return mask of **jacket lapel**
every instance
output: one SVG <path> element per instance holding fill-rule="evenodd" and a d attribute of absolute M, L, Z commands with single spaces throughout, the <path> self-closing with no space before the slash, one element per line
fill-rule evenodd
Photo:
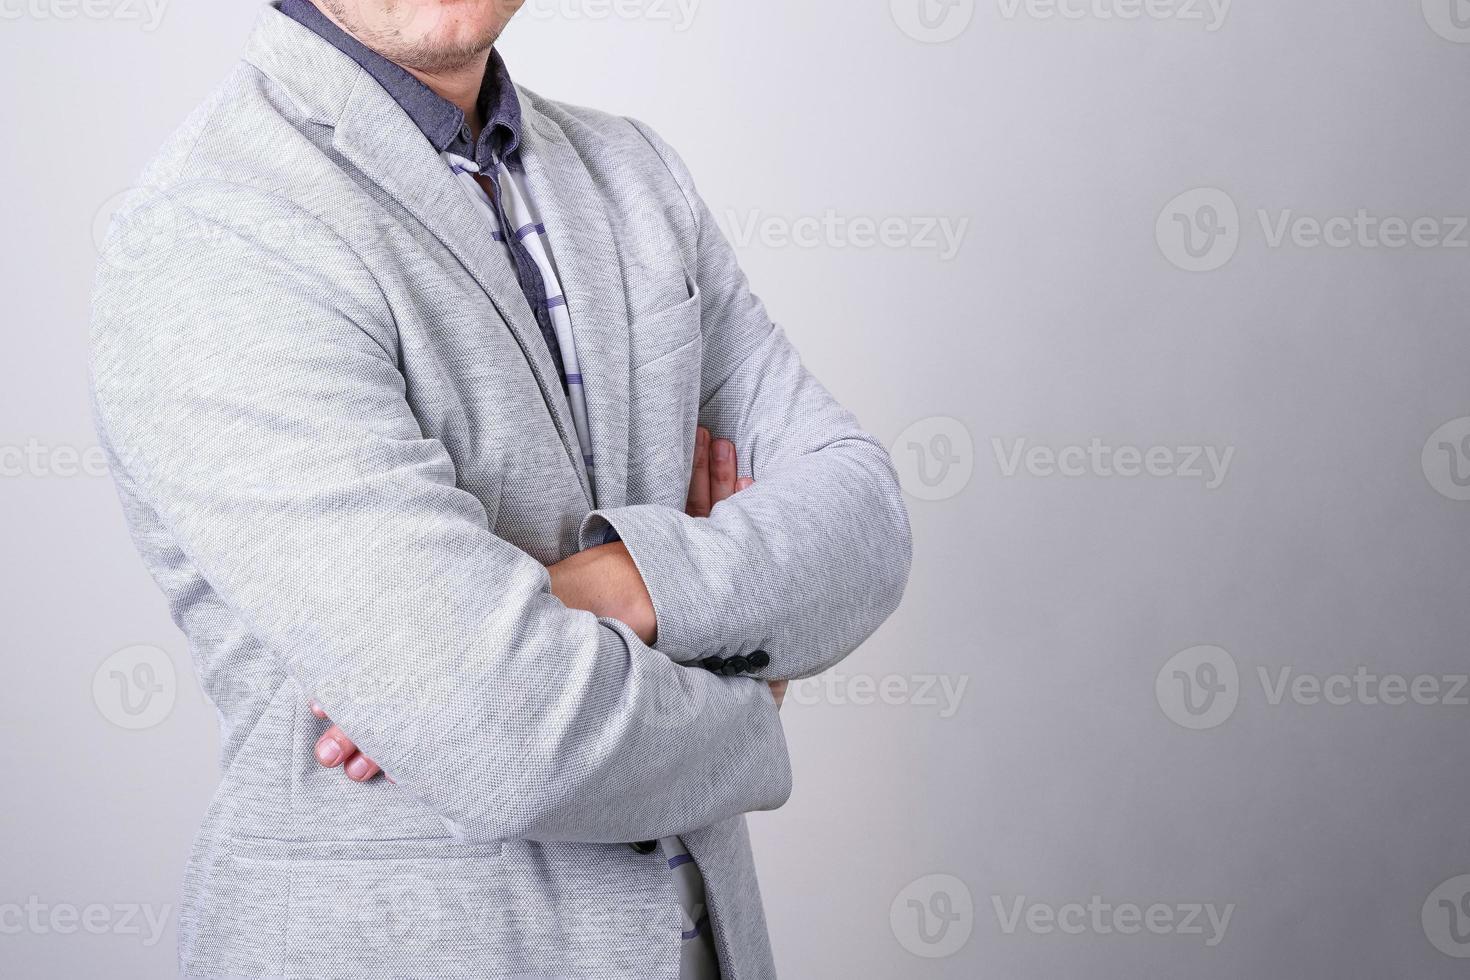
<path fill-rule="evenodd" d="M 626 501 L 629 401 L 629 327 L 622 266 L 605 206 L 582 160 L 558 126 L 522 96 L 523 128 L 520 155 L 531 198 L 546 224 L 549 245 L 565 295 L 585 390 L 594 461 L 596 507 L 621 507 Z"/>
<path fill-rule="evenodd" d="M 569 407 L 556 368 L 502 245 L 494 241 L 489 228 L 441 157 L 405 113 L 370 76 L 361 72 L 348 97 L 334 134 L 334 146 L 341 155 L 386 192 L 448 249 L 488 296 L 517 341 L 532 370 L 571 461 L 591 501 L 587 475 L 577 445 Z"/>

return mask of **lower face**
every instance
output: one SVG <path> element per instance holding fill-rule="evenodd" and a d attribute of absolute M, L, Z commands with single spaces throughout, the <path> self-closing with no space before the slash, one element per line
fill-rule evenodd
<path fill-rule="evenodd" d="M 525 0 L 321 0 L 324 11 L 343 27 L 379 53 L 400 64 L 426 71 L 449 70 L 474 61 L 490 49 L 506 24 L 522 5 Z"/>

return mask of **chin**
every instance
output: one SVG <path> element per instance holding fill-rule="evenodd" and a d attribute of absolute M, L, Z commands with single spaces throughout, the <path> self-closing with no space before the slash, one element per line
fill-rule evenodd
<path fill-rule="evenodd" d="M 422 13 L 414 18 L 423 31 L 416 40 L 423 54 L 451 61 L 482 53 L 494 44 L 514 9 L 506 0 L 409 0 L 413 5 L 421 7 Z"/>

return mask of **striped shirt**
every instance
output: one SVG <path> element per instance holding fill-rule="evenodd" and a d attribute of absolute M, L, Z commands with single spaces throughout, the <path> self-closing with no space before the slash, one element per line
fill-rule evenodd
<path fill-rule="evenodd" d="M 529 195 L 519 168 L 496 160 L 497 174 L 493 184 L 499 189 L 501 204 L 516 244 L 520 243 L 534 260 L 543 289 L 545 309 L 549 312 L 562 362 L 568 400 L 589 478 L 595 487 L 594 455 L 588 427 L 584 384 L 577 359 L 575 337 L 550 246 L 547 229 Z M 680 980 L 716 980 L 719 975 L 707 911 L 703 878 L 691 856 L 677 836 L 662 839 L 658 850 L 671 873 L 683 916 L 680 957 Z M 499 227 L 500 218 L 492 198 L 475 176 L 482 173 L 478 164 L 447 150 L 441 154 L 467 194 L 483 214 L 494 238 L 511 249 L 514 244 Z"/>
<path fill-rule="evenodd" d="M 538 274 L 530 281 L 539 280 L 542 295 L 527 295 L 534 311 L 543 312 L 548 317 L 555 337 L 553 355 L 560 354 L 559 370 L 562 376 L 582 457 L 595 488 L 594 455 L 588 424 L 585 391 L 567 304 L 549 248 L 546 228 L 525 187 L 519 168 L 498 159 L 493 159 L 494 175 L 486 174 L 499 189 L 508 231 L 503 231 L 494 201 L 475 177 L 483 172 L 477 163 L 450 151 L 441 154 L 489 225 L 494 239 L 506 245 L 514 263 L 516 251 L 528 252 Z"/>

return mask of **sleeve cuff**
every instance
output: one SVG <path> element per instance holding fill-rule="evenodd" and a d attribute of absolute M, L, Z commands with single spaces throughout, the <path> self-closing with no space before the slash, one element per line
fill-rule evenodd
<path fill-rule="evenodd" d="M 732 656 L 756 651 L 756 643 L 745 649 L 729 642 L 733 624 L 718 628 L 728 596 L 712 595 L 680 523 L 693 518 L 660 506 L 638 505 L 591 512 L 584 518 L 579 531 L 580 550 L 617 540 L 624 542 L 649 591 L 657 617 L 658 633 L 654 648 L 680 663 L 716 656 Z"/>

